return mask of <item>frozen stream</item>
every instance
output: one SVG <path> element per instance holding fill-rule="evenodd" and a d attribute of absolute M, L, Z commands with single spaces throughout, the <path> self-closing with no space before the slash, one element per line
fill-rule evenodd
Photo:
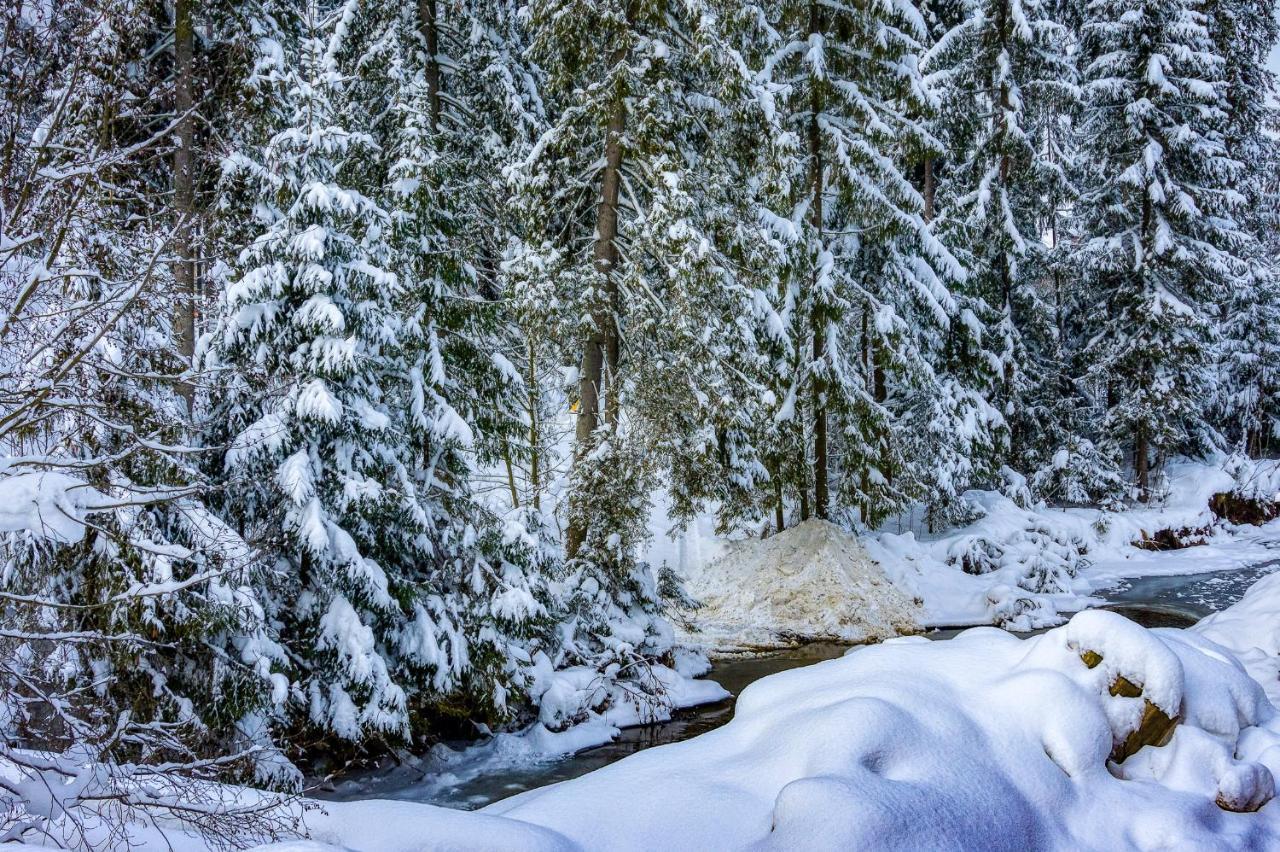
<path fill-rule="evenodd" d="M 454 784 L 435 771 L 404 765 L 362 773 L 310 791 L 317 798 L 339 800 L 377 798 L 421 801 L 462 809 L 473 809 L 524 791 L 578 777 L 644 749 L 684 740 L 721 726 L 733 718 L 733 699 L 679 712 L 669 723 L 625 729 L 616 741 L 569 756 L 504 768 L 500 772 L 473 777 L 459 776 Z M 1247 568 L 1183 576 L 1159 576 L 1126 580 L 1113 590 L 1102 593 L 1114 609 L 1148 627 L 1186 626 L 1239 600 L 1256 579 L 1280 569 L 1280 559 Z M 709 676 L 735 696 L 750 683 L 772 674 L 840 656 L 849 646 L 818 643 L 751 656 L 717 660 Z M 946 640 L 961 632 L 959 628 L 929 632 L 929 638 Z"/>

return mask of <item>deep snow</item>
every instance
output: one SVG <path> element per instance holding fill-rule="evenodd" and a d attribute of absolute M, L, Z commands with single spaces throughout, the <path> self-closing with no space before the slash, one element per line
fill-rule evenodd
<path fill-rule="evenodd" d="M 651 749 L 582 777 L 516 796 L 471 814 L 422 805 L 372 801 L 327 805 L 308 819 L 314 841 L 364 850 L 575 849 L 1008 849 L 1115 850 L 1280 848 L 1280 809 L 1270 800 L 1280 768 L 1280 717 L 1273 705 L 1280 663 L 1280 574 L 1260 580 L 1240 603 L 1188 630 L 1145 629 L 1109 611 L 1083 611 L 1064 626 L 1025 640 L 993 628 L 975 628 L 944 644 L 912 636 L 853 651 L 842 658 L 774 675 L 745 689 L 729 725 L 685 742 Z M 1108 758 L 1137 724 L 1147 702 L 1180 720 L 1165 746 L 1144 748 L 1120 764 Z M 1111 694 L 1119 675 L 1142 690 L 1139 697 Z M 1241 809 L 1262 805 L 1256 813 L 1233 813 L 1218 803 Z M 1085 651 L 1102 657 L 1090 669 Z"/>

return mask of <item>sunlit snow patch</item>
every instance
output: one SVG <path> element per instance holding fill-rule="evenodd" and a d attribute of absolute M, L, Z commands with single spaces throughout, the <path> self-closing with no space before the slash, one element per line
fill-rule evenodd
<path fill-rule="evenodd" d="M 700 631 L 692 638 L 705 645 L 723 650 L 776 646 L 796 639 L 859 642 L 875 641 L 920 630 L 919 605 L 890 582 L 883 571 L 854 537 L 828 521 L 811 520 L 771 537 L 730 543 L 724 555 L 693 573 L 687 580 L 686 593 L 701 605 L 692 616 Z"/>

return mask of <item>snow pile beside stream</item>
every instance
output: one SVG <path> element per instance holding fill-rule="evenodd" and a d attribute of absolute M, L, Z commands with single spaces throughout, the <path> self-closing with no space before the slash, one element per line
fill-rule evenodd
<path fill-rule="evenodd" d="M 918 605 L 894 586 L 854 537 L 827 521 L 811 520 L 769 538 L 730 542 L 726 553 L 689 580 L 685 591 L 702 606 L 690 614 L 700 630 L 691 640 L 723 649 L 775 645 L 792 637 L 861 643 L 919 631 Z"/>
<path fill-rule="evenodd" d="M 993 624 L 1020 631 L 1062 624 L 1068 614 L 1101 602 L 1094 594 L 1131 577 L 1198 573 L 1236 568 L 1277 558 L 1273 548 L 1280 540 L 1280 520 L 1266 527 L 1235 527 L 1215 519 L 1209 499 L 1219 491 L 1266 492 L 1280 481 L 1280 467 L 1273 463 L 1232 459 L 1210 463 L 1185 461 L 1168 464 L 1168 486 L 1158 503 L 1112 512 L 1094 508 L 1023 508 L 996 491 L 969 491 L 963 496 L 979 517 L 966 526 L 934 534 L 881 531 L 860 536 L 855 561 L 865 564 L 868 554 L 906 597 L 924 602 L 912 617 L 926 627 Z M 770 540 L 726 541 L 715 537 L 707 518 L 699 518 L 674 539 L 657 535 L 649 560 L 667 564 L 683 578 L 692 597 L 712 605 L 688 614 L 692 629 L 682 638 L 716 648 L 734 644 L 732 630 L 750 630 L 750 638 L 736 639 L 736 644 L 779 644 L 777 637 L 789 634 L 835 636 L 840 633 L 822 628 L 820 595 L 812 595 L 813 608 L 761 606 L 762 578 L 784 579 L 788 569 L 751 556 L 757 548 L 763 558 Z M 1135 546 L 1163 530 L 1189 531 L 1193 539 L 1203 538 L 1205 545 L 1164 553 Z M 778 559 L 795 559 L 793 554 L 777 553 Z M 885 635 L 868 630 L 867 639 Z M 772 539 L 781 542 L 794 530 Z"/>
<path fill-rule="evenodd" d="M 1080 613 L 1067 625 L 1026 640 L 992 628 L 975 628 L 946 643 L 908 637 L 850 651 L 845 657 L 768 677 L 745 689 L 730 724 L 691 740 L 645 751 L 586 776 L 522 794 L 470 815 L 399 803 L 334 804 L 309 819 L 314 840 L 367 851 L 415 849 L 697 850 L 974 849 L 1115 850 L 1280 848 L 1280 806 L 1271 801 L 1280 767 L 1280 717 L 1255 676 L 1273 687 L 1276 681 L 1280 585 L 1280 574 L 1257 583 L 1241 603 L 1189 630 L 1148 630 L 1105 610 Z"/>

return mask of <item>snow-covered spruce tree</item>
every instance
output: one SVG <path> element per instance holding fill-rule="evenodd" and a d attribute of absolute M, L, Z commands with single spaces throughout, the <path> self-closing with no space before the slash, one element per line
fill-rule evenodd
<path fill-rule="evenodd" d="M 1277 159 L 1280 149 L 1274 137 L 1276 80 L 1267 63 L 1280 29 L 1273 10 L 1263 4 L 1233 0 L 1219 0 L 1204 5 L 1211 40 L 1224 60 L 1223 76 L 1228 113 L 1223 133 L 1228 153 L 1243 166 L 1234 186 L 1246 199 L 1236 216 L 1247 236 L 1235 250 L 1248 263 L 1248 271 L 1233 282 L 1229 297 L 1221 304 L 1220 324 L 1219 373 L 1214 401 L 1215 424 L 1226 442 L 1255 457 L 1266 454 L 1280 431 L 1280 377 L 1274 368 L 1280 355 L 1280 269 L 1275 261 L 1274 236 L 1280 218 L 1275 197 Z"/>
<path fill-rule="evenodd" d="M 780 295 L 778 316 L 785 317 L 796 354 L 787 392 L 780 396 L 775 421 L 800 420 L 811 441 L 813 514 L 823 518 L 848 511 L 870 526 L 925 495 L 944 515 L 981 469 L 980 448 L 992 444 L 1001 419 L 975 390 L 944 369 L 948 340 L 966 333 L 963 312 L 945 282 L 965 277 L 958 263 L 933 235 L 923 217 L 924 200 L 902 171 L 907 151 L 940 150 L 919 119 L 932 104 L 917 66 L 927 27 L 912 3 L 841 6 L 783 1 L 763 8 L 760 18 L 772 22 L 758 81 L 772 95 L 781 131 L 789 135 L 787 192 L 777 210 L 796 232 L 787 288 Z M 805 489 L 804 480 L 787 485 Z"/>
<path fill-rule="evenodd" d="M 540 514 L 475 493 L 478 471 L 512 464 L 526 433 L 521 411 L 529 393 L 523 375 L 505 354 L 519 343 L 512 316 L 501 296 L 500 258 L 513 229 L 500 167 L 529 146 L 543 119 L 534 74 L 522 65 L 514 9 L 509 3 L 487 1 L 437 7 L 423 2 L 409 15 L 395 2 L 379 6 L 389 27 L 358 53 L 363 111 L 394 118 L 379 146 L 390 154 L 383 182 L 393 225 L 389 238 L 395 270 L 405 288 L 398 303 L 408 320 L 403 341 L 411 375 L 410 424 L 418 492 L 428 517 L 437 570 L 425 576 L 429 616 L 464 631 L 469 671 L 450 673 L 431 656 L 435 635 L 414 639 L 416 651 L 402 662 L 411 682 L 426 674 L 433 679 L 421 702 L 434 711 L 495 720 L 538 700 L 550 684 L 543 675 L 560 659 L 553 624 L 563 615 L 551 586 L 561 561 Z M 392 45 L 396 51 L 388 87 L 381 87 L 376 69 Z"/>
<path fill-rule="evenodd" d="M 722 37 L 715 5 L 648 0 L 609 7 L 577 0 L 545 0 L 532 4 L 532 55 L 547 77 L 543 96 L 556 120 L 523 162 L 510 170 L 530 216 L 518 266 L 549 277 L 541 292 L 555 302 L 566 349 L 578 357 L 575 448 L 568 503 L 566 545 L 577 620 L 570 656 L 633 676 L 643 674 L 644 662 L 670 650 L 670 629 L 658 614 L 653 576 L 636 558 L 647 527 L 649 494 L 658 483 L 670 484 L 680 511 L 727 488 L 754 490 L 765 475 L 745 434 L 744 399 L 760 399 L 749 372 L 734 365 L 751 361 L 755 346 L 750 321 L 753 292 L 738 272 L 761 228 L 734 212 L 744 179 L 717 130 L 735 124 L 748 104 L 744 66 Z"/>
<path fill-rule="evenodd" d="M 1208 443 L 1208 355 L 1215 339 L 1212 307 L 1246 268 L 1235 251 L 1243 236 L 1231 216 L 1244 198 L 1233 187 L 1242 167 L 1228 155 L 1222 131 L 1227 118 L 1222 59 L 1215 51 L 1201 13 L 1185 0 L 1092 0 L 1082 27 L 1082 66 L 1085 99 L 1080 128 L 1082 155 L 1081 240 L 1075 256 L 1083 286 L 1076 309 L 1074 333 L 1081 335 L 1080 365 L 1091 386 L 1105 453 L 1130 453 L 1137 498 L 1147 500 L 1154 484 L 1153 472 L 1170 453 L 1200 449 Z"/>
<path fill-rule="evenodd" d="M 409 732 L 405 689 L 393 680 L 387 640 L 413 617 L 402 606 L 406 578 L 396 571 L 402 559 L 422 554 L 421 511 L 414 499 L 405 443 L 393 418 L 398 367 L 388 351 L 398 343 L 398 320 L 391 299 L 400 282 L 386 269 L 389 217 L 370 197 L 346 184 L 366 156 L 377 156 L 369 137 L 341 126 L 347 86 L 334 61 L 335 24 L 343 24 L 342 10 L 330 17 L 313 1 L 304 8 L 300 43 L 282 45 L 283 61 L 259 84 L 262 97 L 276 98 L 283 122 L 261 152 L 235 152 L 227 163 L 257 190 L 256 211 L 264 230 L 240 255 L 241 272 L 225 295 L 224 316 L 212 345 L 231 384 L 215 420 L 232 437 L 224 455 L 229 487 L 240 494 L 226 509 L 242 530 L 279 560 L 286 600 L 271 603 L 281 617 L 281 637 L 301 668 L 298 688 L 309 723 L 353 741 L 377 733 L 403 738 Z"/>
<path fill-rule="evenodd" d="M 1074 194 L 1063 161 L 1061 116 L 1071 111 L 1078 97 L 1073 64 L 1066 52 L 1072 36 L 1049 16 L 1047 5 L 1035 0 L 977 0 L 966 5 L 963 21 L 942 36 L 926 58 L 929 81 L 943 100 L 935 122 L 952 158 L 939 187 L 940 235 L 959 253 L 970 274 L 960 291 L 984 326 L 981 353 L 992 361 L 970 366 L 976 383 L 989 378 L 991 401 L 1001 410 L 1009 429 L 1008 466 L 1032 475 L 1033 484 L 1052 481 L 1038 473 L 1052 467 L 1057 451 L 1071 441 L 1061 400 L 1064 387 L 1062 351 L 1058 330 L 1053 253 L 1058 247 L 1054 229 L 1057 206 Z"/>
<path fill-rule="evenodd" d="M 548 126 L 541 94 L 541 71 L 526 57 L 529 35 L 519 4 L 510 0 L 480 0 L 458 4 L 421 3 L 414 14 L 426 61 L 422 79 L 434 151 L 435 216 L 448 234 L 447 245 L 432 251 L 440 257 L 451 252 L 458 271 L 455 280 L 466 278 L 473 297 L 468 303 L 474 320 L 483 320 L 486 354 L 497 371 L 480 383 L 492 386 L 491 398 L 474 412 L 485 421 L 477 432 L 482 441 L 481 468 L 474 480 L 495 509 L 510 509 L 527 528 L 543 528 L 543 496 L 558 464 L 551 400 L 560 398 L 554 373 L 559 362 L 549 325 L 556 310 L 535 295 L 539 272 L 516 288 L 512 281 L 522 275 L 519 250 L 524 196 L 512 192 L 505 175 L 510 164 L 523 161 Z"/>
<path fill-rule="evenodd" d="M 473 465 L 491 460 L 496 435 L 515 421 L 510 397 L 521 387 L 495 348 L 494 307 L 485 300 L 469 234 L 480 226 L 457 178 L 461 164 L 441 125 L 450 111 L 438 112 L 419 20 L 400 4 L 344 4 L 332 9 L 308 5 L 301 40 L 284 46 L 284 61 L 266 66 L 258 91 L 280 106 L 273 133 L 259 152 L 240 151 L 227 162 L 266 229 L 243 252 L 229 287 L 214 355 L 234 385 L 214 425 L 231 441 L 226 455 L 227 487 L 238 495 L 224 507 L 242 529 L 276 556 L 287 581 L 284 598 L 273 602 L 284 642 L 300 666 L 299 720 L 314 730 L 353 741 L 425 735 L 446 716 L 495 722 L 523 704 L 542 637 L 549 627 L 547 580 L 554 555 L 522 525 L 507 525 L 473 497 Z"/>

